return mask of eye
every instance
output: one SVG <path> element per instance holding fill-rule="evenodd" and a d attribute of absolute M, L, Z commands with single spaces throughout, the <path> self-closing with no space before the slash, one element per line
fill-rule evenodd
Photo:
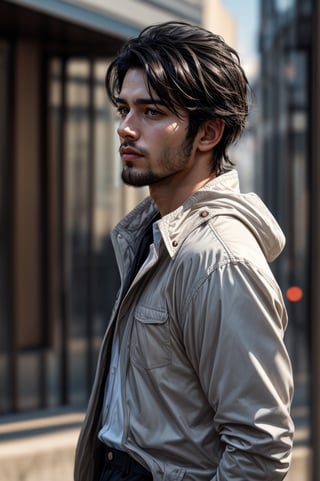
<path fill-rule="evenodd" d="M 162 115 L 162 111 L 161 113 L 159 110 L 149 107 L 147 109 L 146 107 L 145 114 L 148 116 L 153 117 Z"/>
<path fill-rule="evenodd" d="M 127 106 L 118 106 L 116 111 L 117 111 L 118 116 L 121 118 L 123 118 L 128 114 L 129 110 Z"/>

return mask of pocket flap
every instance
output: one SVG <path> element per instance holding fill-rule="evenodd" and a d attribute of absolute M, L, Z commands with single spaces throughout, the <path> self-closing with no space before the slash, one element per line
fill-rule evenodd
<path fill-rule="evenodd" d="M 134 317 L 139 321 L 143 323 L 157 324 L 161 324 L 166 322 L 168 318 L 168 315 L 166 310 L 157 309 L 144 306 L 137 306 L 135 312 Z"/>

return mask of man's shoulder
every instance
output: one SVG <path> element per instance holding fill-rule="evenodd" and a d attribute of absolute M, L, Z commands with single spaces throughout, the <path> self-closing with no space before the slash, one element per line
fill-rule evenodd
<path fill-rule="evenodd" d="M 217 216 L 213 216 L 205 223 L 190 231 L 182 243 L 176 259 L 178 264 L 194 264 L 206 271 L 211 270 L 227 263 L 244 263 L 268 269 L 266 259 L 257 239 L 251 230 L 237 218 L 230 215 L 221 215 Z"/>

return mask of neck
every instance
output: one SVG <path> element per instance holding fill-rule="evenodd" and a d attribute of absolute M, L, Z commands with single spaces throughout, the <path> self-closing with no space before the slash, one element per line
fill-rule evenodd
<path fill-rule="evenodd" d="M 159 182 L 150 186 L 149 185 L 150 196 L 158 207 L 161 217 L 173 211 L 183 204 L 192 194 L 200 189 L 211 180 L 216 177 L 215 173 L 212 173 L 204 178 L 194 179 L 191 181 L 187 179 L 182 179 L 178 186 L 175 182 L 173 186 L 167 182 L 163 185 Z"/>

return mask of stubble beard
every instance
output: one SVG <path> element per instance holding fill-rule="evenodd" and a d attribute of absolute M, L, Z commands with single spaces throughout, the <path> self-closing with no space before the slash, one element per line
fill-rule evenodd
<path fill-rule="evenodd" d="M 182 145 L 174 153 L 169 149 L 162 154 L 159 163 L 162 167 L 164 173 L 158 174 L 152 171 L 151 168 L 144 170 L 139 170 L 134 167 L 134 163 L 128 162 L 123 169 L 121 176 L 123 182 L 127 185 L 136 187 L 149 186 L 160 182 L 181 170 L 188 162 L 191 154 L 193 142 L 191 139 L 186 139 Z"/>

